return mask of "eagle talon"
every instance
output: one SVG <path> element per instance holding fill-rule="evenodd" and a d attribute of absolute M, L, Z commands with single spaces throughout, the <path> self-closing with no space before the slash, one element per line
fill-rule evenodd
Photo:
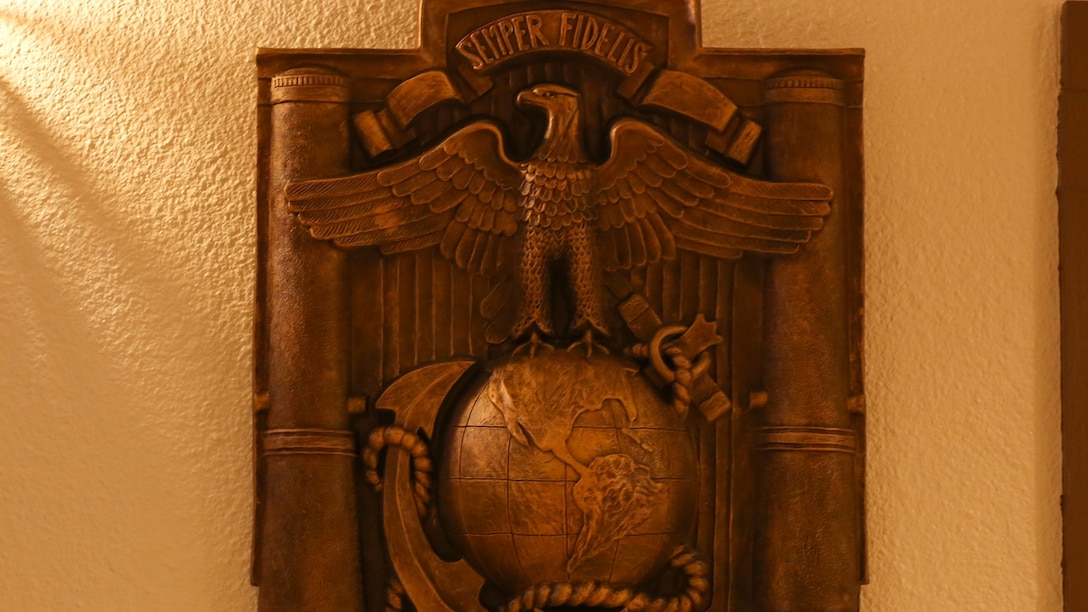
<path fill-rule="evenodd" d="M 567 349 L 568 352 L 580 345 L 584 345 L 586 348 L 586 358 L 592 357 L 595 348 L 605 354 L 609 354 L 608 349 L 603 345 L 595 342 L 592 331 L 586 330 L 582 338 L 572 343 Z"/>
<path fill-rule="evenodd" d="M 552 345 L 543 341 L 535 330 L 531 333 L 531 337 L 525 342 L 514 348 L 511 354 L 516 355 L 523 350 L 528 349 L 530 359 L 531 358 L 535 357 L 538 349 L 542 347 L 552 351 L 555 347 Z"/>

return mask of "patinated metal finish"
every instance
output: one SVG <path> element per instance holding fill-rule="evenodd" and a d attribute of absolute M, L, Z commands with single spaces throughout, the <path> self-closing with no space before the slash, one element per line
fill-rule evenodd
<path fill-rule="evenodd" d="M 422 6 L 423 47 L 414 51 L 262 51 L 258 58 L 261 92 L 256 394 L 257 520 L 254 572 L 262 611 L 401 610 L 475 612 L 549 610 L 856 610 L 863 573 L 863 398 L 861 384 L 860 52 L 722 51 L 697 46 L 697 7 L 684 2 L 436 2 Z"/>

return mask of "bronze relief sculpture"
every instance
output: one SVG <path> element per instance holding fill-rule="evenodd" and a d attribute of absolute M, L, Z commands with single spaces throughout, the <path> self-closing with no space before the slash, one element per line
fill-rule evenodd
<path fill-rule="evenodd" d="M 863 571 L 863 398 L 861 386 L 860 137 L 861 53 L 707 50 L 695 44 L 695 7 L 681 0 L 657 3 L 437 1 L 422 6 L 424 46 L 415 51 L 261 51 L 261 137 L 256 375 L 257 529 L 254 570 L 262 610 L 646 610 L 855 610 Z"/>

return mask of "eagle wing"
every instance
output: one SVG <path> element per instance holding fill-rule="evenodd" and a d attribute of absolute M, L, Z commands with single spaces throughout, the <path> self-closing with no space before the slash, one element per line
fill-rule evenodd
<path fill-rule="evenodd" d="M 830 211 L 831 188 L 819 184 L 766 182 L 738 175 L 702 158 L 656 128 L 635 119 L 622 119 L 611 130 L 612 157 L 598 169 L 598 196 L 601 259 L 605 270 L 625 269 L 675 257 L 677 249 L 725 259 L 737 259 L 746 251 L 771 254 L 794 254 L 823 224 Z"/>
<path fill-rule="evenodd" d="M 510 253 L 519 222 L 517 193 L 521 180 L 519 166 L 505 155 L 501 130 L 492 122 L 479 121 L 460 129 L 434 148 L 414 158 L 391 166 L 346 177 L 291 183 L 285 187 L 287 206 L 315 238 L 329 240 L 341 247 L 379 246 L 382 253 L 399 253 L 439 245 L 441 254 L 474 274 L 494 275 L 511 260 Z"/>

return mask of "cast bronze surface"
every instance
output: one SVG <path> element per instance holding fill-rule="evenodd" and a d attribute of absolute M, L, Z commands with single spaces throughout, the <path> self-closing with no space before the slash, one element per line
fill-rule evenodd
<path fill-rule="evenodd" d="M 621 119 L 610 129 L 610 158 L 600 165 L 590 162 L 583 144 L 580 94 L 569 88 L 543 83 L 516 94 L 518 106 L 541 108 L 548 116 L 543 141 L 526 161 L 512 162 L 506 155 L 501 128 L 490 121 L 478 121 L 464 127 L 430 151 L 399 164 L 350 177 L 289 184 L 286 189 L 288 207 L 317 239 L 327 239 L 342 247 L 378 245 L 386 255 L 439 246 L 438 253 L 474 274 L 499 277 L 482 305 L 484 316 L 492 320 L 503 313 L 515 314 L 513 326 L 492 327 L 487 340 L 498 343 L 531 330 L 554 336 L 551 311 L 552 264 L 562 262 L 573 290 L 574 328 L 584 327 L 608 336 L 598 274 L 676 259 L 678 249 L 724 259 L 737 259 L 744 251 L 791 255 L 822 226 L 833 193 L 824 185 L 757 181 L 731 172 L 704 159 L 649 124 L 633 119 Z"/>
<path fill-rule="evenodd" d="M 725 51 L 697 45 L 697 7 L 682 0 L 560 3 L 433 0 L 422 5 L 422 46 L 416 50 L 263 50 L 259 53 L 260 127 L 256 357 L 257 524 L 253 575 L 263 611 L 400 610 L 472 612 L 538 610 L 856 610 L 864 569 L 864 399 L 861 377 L 861 53 L 857 51 Z"/>

